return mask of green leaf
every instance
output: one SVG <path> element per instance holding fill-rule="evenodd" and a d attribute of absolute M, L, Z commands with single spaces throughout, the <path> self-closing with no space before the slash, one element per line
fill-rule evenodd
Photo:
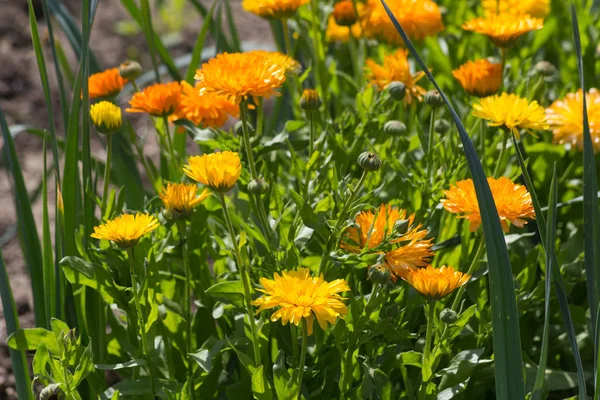
<path fill-rule="evenodd" d="M 447 367 L 437 372 L 435 376 L 441 378 L 439 390 L 443 390 L 447 388 L 453 387 L 461 383 L 467 383 L 469 379 L 472 375 L 475 368 L 482 366 L 491 364 L 492 360 L 482 359 L 480 358 L 484 351 L 483 349 L 475 349 L 471 350 L 465 350 L 460 352 L 452 359 Z"/>
<path fill-rule="evenodd" d="M 238 307 L 244 307 L 244 292 L 243 283 L 240 281 L 224 281 L 216 284 L 206 289 L 206 293 L 215 299 L 223 302 L 228 304 L 232 304 Z"/>
<path fill-rule="evenodd" d="M 285 353 L 280 349 L 277 354 L 276 359 L 273 365 L 273 374 L 274 386 L 276 394 L 279 399 L 286 399 L 287 393 L 286 386 L 291 377 L 286 367 L 285 360 Z"/>
<path fill-rule="evenodd" d="M 82 354 L 79 362 L 73 374 L 72 381 L 72 387 L 76 387 L 86 378 L 88 374 L 92 372 L 94 368 L 92 361 L 92 344 L 90 343 L 86 348 Z"/>
<path fill-rule="evenodd" d="M 272 395 L 272 390 L 267 379 L 266 378 L 264 372 L 264 367 L 265 366 L 261 365 L 257 368 L 256 368 L 252 374 L 251 380 L 252 384 L 252 390 L 255 397 L 260 400 L 271 400 L 273 396 Z"/>
<path fill-rule="evenodd" d="M 55 333 L 44 328 L 28 328 L 26 329 L 19 329 L 10 335 L 7 340 L 7 345 L 13 349 L 20 350 L 36 350 L 40 345 L 44 344 L 50 352 L 56 355 L 60 354 Z"/>
<path fill-rule="evenodd" d="M 196 69 L 200 68 L 201 57 L 208 31 L 212 23 L 213 14 L 217 4 L 220 2 L 218 1 L 214 1 L 210 9 L 204 16 L 203 20 L 203 24 L 200 32 L 194 45 L 191 57 L 190 63 L 187 70 L 185 79 L 188 83 L 193 84 L 195 75 Z"/>
<path fill-rule="evenodd" d="M 111 364 L 94 364 L 94 368 L 101 370 L 118 370 L 128 368 L 146 366 L 146 360 L 142 359 L 134 359 L 129 361 L 121 363 Z"/>

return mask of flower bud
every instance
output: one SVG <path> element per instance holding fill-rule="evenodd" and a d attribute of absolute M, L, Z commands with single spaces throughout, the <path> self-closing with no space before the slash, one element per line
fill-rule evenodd
<path fill-rule="evenodd" d="M 142 72 L 142 67 L 138 62 L 129 60 L 122 63 L 119 67 L 119 73 L 122 78 L 129 80 L 134 80 L 140 76 Z"/>
<path fill-rule="evenodd" d="M 90 118 L 97 131 L 100 133 L 108 135 L 115 133 L 122 127 L 122 120 L 121 109 L 113 103 L 106 101 L 101 101 L 91 106 L 90 111 Z"/>
<path fill-rule="evenodd" d="M 440 93 L 436 90 L 430 90 L 425 94 L 424 99 L 425 103 L 429 105 L 430 107 L 434 109 L 439 107 L 443 105 L 444 103 L 443 99 Z"/>
<path fill-rule="evenodd" d="M 65 399 L 65 395 L 62 389 L 60 388 L 60 384 L 54 384 L 54 383 L 47 386 L 41 391 L 39 396 L 39 400 L 61 400 Z"/>
<path fill-rule="evenodd" d="M 440 312 L 439 316 L 440 320 L 446 324 L 453 324 L 458 318 L 458 314 L 454 311 L 450 309 L 446 308 Z"/>
<path fill-rule="evenodd" d="M 248 184 L 248 192 L 251 194 L 258 195 L 265 194 L 269 189 L 269 184 L 261 177 L 257 178 L 259 179 L 252 179 Z"/>
<path fill-rule="evenodd" d="M 242 136 L 243 134 L 243 123 L 242 121 L 238 121 L 234 126 L 234 130 L 235 132 L 238 136 Z M 249 131 L 249 133 L 252 133 L 254 131 L 254 127 L 248 122 L 246 124 Z"/>
<path fill-rule="evenodd" d="M 581 278 L 583 274 L 582 262 L 575 262 L 568 264 L 564 265 L 561 269 L 563 273 L 566 277 L 577 279 Z"/>
<path fill-rule="evenodd" d="M 401 219 L 397 221 L 396 221 L 394 225 L 394 231 L 399 234 L 402 235 L 406 234 L 408 230 L 409 225 L 409 221 L 407 220 Z"/>
<path fill-rule="evenodd" d="M 354 5 L 352 0 L 342 0 L 334 5 L 334 8 L 332 14 L 335 20 L 337 25 L 348 27 L 353 25 L 357 20 L 357 15 L 355 10 Z"/>
<path fill-rule="evenodd" d="M 402 82 L 398 81 L 394 81 L 389 84 L 387 88 L 392 98 L 397 101 L 402 101 L 404 98 L 406 94 L 406 85 Z"/>
<path fill-rule="evenodd" d="M 300 104 L 302 108 L 306 111 L 314 111 L 319 109 L 322 105 L 322 101 L 319 95 L 318 91 L 311 89 L 305 89 L 301 97 Z"/>
<path fill-rule="evenodd" d="M 534 71 L 544 77 L 551 77 L 556 75 L 557 74 L 557 70 L 555 66 L 551 63 L 547 61 L 539 61 L 534 67 Z"/>
<path fill-rule="evenodd" d="M 403 122 L 395 120 L 390 120 L 385 123 L 383 127 L 384 133 L 392 135 L 401 135 L 405 133 L 407 129 L 406 125 Z"/>
<path fill-rule="evenodd" d="M 382 164 L 381 159 L 374 153 L 366 151 L 360 154 L 358 158 L 358 164 L 366 171 L 371 172 L 379 170 Z"/>
<path fill-rule="evenodd" d="M 372 282 L 380 284 L 386 286 L 391 280 L 391 275 L 389 270 L 384 264 L 380 263 L 369 268 L 368 273 L 368 277 Z"/>
<path fill-rule="evenodd" d="M 440 134 L 444 134 L 450 130 L 451 126 L 451 125 L 448 121 L 444 119 L 439 119 L 441 120 L 436 120 L 434 124 L 434 131 Z"/>

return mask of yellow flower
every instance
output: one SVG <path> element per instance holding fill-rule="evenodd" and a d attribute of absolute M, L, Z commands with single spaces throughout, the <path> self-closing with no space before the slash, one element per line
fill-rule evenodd
<path fill-rule="evenodd" d="M 519 129 L 523 129 L 531 133 L 530 130 L 545 130 L 549 128 L 544 110 L 535 100 L 531 102 L 514 94 L 503 93 L 499 96 L 495 95 L 481 99 L 479 103 L 473 105 L 473 116 L 487 120 L 489 125 L 501 127 L 510 131 L 518 138 L 520 137 Z"/>
<path fill-rule="evenodd" d="M 389 244 L 393 248 L 385 253 L 385 264 L 394 277 L 403 276 L 409 269 L 426 266 L 433 255 L 431 239 L 425 239 L 428 230 L 422 229 L 422 224 L 414 225 L 414 214 L 407 216 L 407 211 L 403 209 L 398 209 L 390 205 L 382 204 L 376 212 L 368 211 L 361 212 L 355 219 L 355 225 L 346 229 L 344 233 L 340 244 L 341 248 L 354 253 L 358 253 L 368 250 L 373 250 L 378 253 L 383 253 L 383 249 L 376 249 L 383 244 Z M 395 230 L 395 226 L 398 221 L 407 221 L 406 233 L 398 237 L 393 237 Z"/>
<path fill-rule="evenodd" d="M 326 31 L 326 38 L 328 42 L 340 42 L 344 43 L 349 41 L 351 31 L 353 37 L 357 38 L 361 36 L 362 31 L 359 23 L 354 23 L 351 27 L 343 26 L 338 25 L 333 15 L 330 15 Z"/>
<path fill-rule="evenodd" d="M 564 144 L 568 143 L 577 147 L 580 151 L 583 150 L 583 98 L 581 88 L 578 92 L 567 94 L 563 99 L 555 101 L 546 111 L 547 121 L 554 135 L 554 143 Z M 597 89 L 591 88 L 586 95 L 586 101 L 588 120 L 591 138 L 595 152 L 600 152 L 600 93 Z"/>
<path fill-rule="evenodd" d="M 503 177 L 497 179 L 490 177 L 487 179 L 493 197 L 504 232 L 508 232 L 509 229 L 508 222 L 520 228 L 526 224 L 525 218 L 535 219 L 535 214 L 530 194 L 524 186 L 513 183 L 510 179 Z M 452 213 L 459 214 L 458 218 L 466 218 L 470 223 L 469 229 L 473 232 L 481 225 L 481 216 L 472 178 L 456 182 L 456 186 L 451 185 L 449 190 L 444 191 L 446 198 L 441 200 L 443 207 L 448 211 Z"/>
<path fill-rule="evenodd" d="M 486 35 L 490 38 L 495 45 L 501 48 L 508 48 L 513 46 L 517 38 L 533 30 L 538 30 L 543 28 L 543 20 L 538 18 L 532 18 L 527 15 L 499 14 L 501 15 L 491 15 L 485 18 L 476 18 L 467 22 L 462 25 L 463 29 Z"/>
<path fill-rule="evenodd" d="M 467 283 L 472 276 L 455 270 L 451 267 L 447 266 L 443 266 L 440 268 L 435 268 L 431 265 L 424 268 L 410 270 L 407 275 L 403 278 L 418 292 L 430 300 L 438 300 L 446 296 L 451 293 L 456 289 Z"/>
<path fill-rule="evenodd" d="M 231 190 L 236 183 L 241 173 L 241 162 L 238 153 L 226 151 L 209 154 L 205 154 L 201 156 L 193 156 L 189 158 L 188 164 L 183 167 L 184 172 L 192 179 L 208 186 L 213 190 L 220 193 L 225 193 Z"/>
<path fill-rule="evenodd" d="M 410 105 L 415 97 L 419 102 L 427 90 L 415 84 L 425 75 L 422 71 L 415 74 L 411 74 L 408 58 L 408 50 L 404 49 L 399 49 L 393 53 L 384 57 L 382 66 L 370 59 L 366 60 L 367 70 L 367 78 L 371 84 L 375 86 L 380 90 L 384 90 L 391 82 L 396 81 L 402 82 L 406 87 L 406 94 L 404 101 Z"/>
<path fill-rule="evenodd" d="M 213 92 L 223 95 L 237 104 L 248 96 L 263 97 L 277 96 L 280 94 L 275 90 L 282 86 L 286 79 L 286 73 L 292 69 L 297 68 L 298 64 L 291 58 L 280 53 L 261 51 L 253 51 L 244 53 L 223 53 L 203 64 L 201 69 L 197 70 L 196 77 L 201 87 L 200 92 Z"/>
<path fill-rule="evenodd" d="M 342 0 L 334 4 L 332 15 L 338 25 L 346 27 L 352 26 L 357 20 L 358 16 L 356 12 L 358 8 L 358 6 L 356 10 L 354 6 L 353 0 Z"/>
<path fill-rule="evenodd" d="M 281 275 L 275 273 L 273 279 L 260 278 L 260 282 L 264 289 L 258 290 L 266 294 L 251 303 L 255 306 L 259 306 L 258 313 L 264 310 L 279 307 L 272 315 L 270 321 L 276 321 L 281 319 L 283 326 L 290 322 L 298 326 L 303 317 L 306 321 L 309 335 L 312 334 L 315 316 L 320 327 L 325 330 L 329 323 L 334 324 L 338 317 L 343 318 L 347 313 L 347 309 L 339 293 L 351 290 L 344 279 L 337 279 L 331 282 L 326 282 L 322 277 L 311 277 L 309 268 L 300 268 L 296 271 L 283 271 Z"/>
<path fill-rule="evenodd" d="M 498 13 L 498 11 L 502 14 L 506 13 L 514 15 L 529 15 L 536 18 L 544 18 L 549 14 L 550 8 L 550 0 L 482 0 L 482 5 L 487 16 L 488 15 L 494 15 Z"/>
<path fill-rule="evenodd" d="M 194 207 L 196 206 L 210 195 L 209 189 L 205 188 L 203 192 L 198 196 L 197 195 L 198 188 L 196 183 L 187 184 L 181 183 L 168 183 L 168 184 L 159 195 L 169 217 L 173 219 L 186 218 L 190 215 Z"/>
<path fill-rule="evenodd" d="M 268 19 L 280 19 L 292 17 L 298 8 L 303 5 L 308 3 L 311 0 L 243 0 L 242 5 L 245 10 L 260 17 Z"/>
<path fill-rule="evenodd" d="M 502 84 L 502 65 L 499 63 L 492 63 L 484 58 L 476 61 L 469 61 L 453 71 L 453 76 L 459 81 L 461 85 L 467 93 L 480 97 L 490 96 L 498 91 Z"/>
<path fill-rule="evenodd" d="M 301 68 L 300 63 L 291 57 L 283 53 L 275 51 L 258 50 L 254 50 L 244 54 L 250 54 L 258 56 L 263 56 L 268 59 L 274 64 L 283 69 L 284 69 L 285 73 L 296 73 L 300 72 Z"/>
<path fill-rule="evenodd" d="M 128 214 L 123 214 L 111 220 L 106 221 L 106 223 L 99 226 L 94 227 L 94 233 L 90 236 L 97 239 L 113 241 L 122 248 L 129 248 L 134 247 L 142 236 L 156 229 L 159 225 L 158 220 L 152 215 L 137 213 L 136 215 Z"/>
<path fill-rule="evenodd" d="M 119 94 L 128 81 L 120 76 L 119 69 L 117 68 L 113 68 L 101 72 L 90 75 L 88 81 L 89 95 L 90 99 L 103 98 L 108 98 L 113 97 Z"/>
<path fill-rule="evenodd" d="M 111 134 L 116 132 L 121 128 L 122 120 L 121 109 L 113 103 L 106 101 L 101 101 L 91 106 L 90 111 L 90 118 L 97 131 L 104 134 Z"/>
<path fill-rule="evenodd" d="M 440 11 L 436 3 L 430 0 L 388 0 L 386 3 L 408 36 L 412 40 L 421 40 L 428 36 L 435 35 L 444 29 Z M 380 0 L 367 0 L 365 15 L 363 19 L 363 27 L 365 35 L 371 38 L 375 38 L 384 42 L 397 45 L 403 45 L 403 40 L 395 28 L 387 14 Z"/>
<path fill-rule="evenodd" d="M 216 93 L 210 92 L 199 93 L 199 86 L 195 88 L 187 82 L 183 81 L 181 83 L 182 93 L 174 113 L 170 116 L 170 120 L 186 119 L 198 126 L 217 128 L 223 126 L 227 121 L 230 116 L 235 117 L 239 116 L 239 108 L 235 103 Z"/>
<path fill-rule="evenodd" d="M 163 84 L 156 84 L 146 87 L 143 91 L 135 93 L 129 102 L 131 107 L 125 111 L 134 113 L 137 112 L 147 113 L 155 117 L 163 117 L 171 115 L 175 110 L 179 102 L 182 90 L 179 82 L 171 82 Z"/>

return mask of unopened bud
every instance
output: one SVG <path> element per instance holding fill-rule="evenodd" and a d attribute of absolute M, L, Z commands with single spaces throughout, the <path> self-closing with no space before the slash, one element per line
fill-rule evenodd
<path fill-rule="evenodd" d="M 251 194 L 258 195 L 265 194 L 269 189 L 269 184 L 261 177 L 257 178 L 259 179 L 252 179 L 248 184 L 248 192 Z"/>
<path fill-rule="evenodd" d="M 60 388 L 60 384 L 54 384 L 54 383 L 47 386 L 41 391 L 39 396 L 39 400 L 61 400 L 65 399 L 65 395 L 62 389 Z"/>
<path fill-rule="evenodd" d="M 541 75 L 545 77 L 551 77 L 556 75 L 557 74 L 557 70 L 555 66 L 551 63 L 547 61 L 539 61 L 534 67 L 534 71 Z"/>
<path fill-rule="evenodd" d="M 315 111 L 319 109 L 322 105 L 322 101 L 319 95 L 318 91 L 311 89 L 305 89 L 301 97 L 300 104 L 302 108 L 306 111 Z"/>
<path fill-rule="evenodd" d="M 458 314 L 453 310 L 446 308 L 440 312 L 439 316 L 440 320 L 446 324 L 452 324 L 457 321 L 458 317 Z"/>
<path fill-rule="evenodd" d="M 429 105 L 432 108 L 437 108 L 443 105 L 444 103 L 443 99 L 440 93 L 436 90 L 430 90 L 425 94 L 424 99 L 425 103 Z"/>
<path fill-rule="evenodd" d="M 436 133 L 443 134 L 447 132 L 448 132 L 451 127 L 451 125 L 448 121 L 444 119 L 439 119 L 441 120 L 436 120 L 434 124 L 434 129 Z"/>
<path fill-rule="evenodd" d="M 386 286 L 391 280 L 391 274 L 388 268 L 384 264 L 380 263 L 369 268 L 368 275 L 369 279 L 374 282 Z"/>
<path fill-rule="evenodd" d="M 375 153 L 369 152 L 364 152 L 359 155 L 358 160 L 358 164 L 366 171 L 371 172 L 379 170 L 382 164 L 381 160 Z"/>
<path fill-rule="evenodd" d="M 385 123 L 383 128 L 384 132 L 384 133 L 392 135 L 401 135 L 405 133 L 407 129 L 406 125 L 403 122 L 395 120 L 390 120 Z"/>
<path fill-rule="evenodd" d="M 118 131 L 122 125 L 122 118 L 121 109 L 113 103 L 106 101 L 101 101 L 91 106 L 90 111 L 90 118 L 94 126 L 98 132 L 106 135 L 110 135 Z"/>
<path fill-rule="evenodd" d="M 357 20 L 357 15 L 355 10 L 354 5 L 352 0 L 342 0 L 334 5 L 334 8 L 332 14 L 335 20 L 337 25 L 348 27 L 353 25 Z"/>
<path fill-rule="evenodd" d="M 401 220 L 396 221 L 394 225 L 394 228 L 395 232 L 401 235 L 405 235 L 408 230 L 409 225 L 409 221 L 407 220 L 399 219 Z"/>
<path fill-rule="evenodd" d="M 393 99 L 397 101 L 401 101 L 405 98 L 406 94 L 406 86 L 403 82 L 397 81 L 393 81 L 388 85 L 387 90 L 389 91 L 390 95 Z"/>
<path fill-rule="evenodd" d="M 141 66 L 138 62 L 134 61 L 124 61 L 119 67 L 119 73 L 122 78 L 129 80 L 134 80 L 140 76 L 143 70 Z"/>

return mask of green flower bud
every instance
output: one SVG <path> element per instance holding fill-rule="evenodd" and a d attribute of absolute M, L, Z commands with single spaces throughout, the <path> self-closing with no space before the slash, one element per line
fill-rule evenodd
<path fill-rule="evenodd" d="M 306 111 L 315 111 L 319 109 L 322 105 L 322 101 L 319 94 L 316 90 L 309 89 L 305 89 L 301 97 L 300 104 L 302 108 Z"/>
<path fill-rule="evenodd" d="M 580 262 L 576 262 L 564 265 L 561 269 L 564 275 L 569 278 L 578 279 L 582 277 L 583 273 L 582 263 Z"/>
<path fill-rule="evenodd" d="M 143 70 L 141 66 L 138 62 L 134 61 L 125 61 L 120 65 L 119 69 L 119 73 L 122 78 L 129 80 L 134 80 L 140 76 Z"/>
<path fill-rule="evenodd" d="M 61 388 L 60 389 L 60 384 L 50 384 L 41 391 L 39 396 L 39 400 L 61 400 L 65 399 L 65 395 Z"/>
<path fill-rule="evenodd" d="M 92 105 L 90 108 L 90 119 L 98 132 L 102 134 L 109 135 L 118 131 L 122 125 L 122 118 L 121 109 L 113 103 L 106 101 L 102 101 Z"/>
<path fill-rule="evenodd" d="M 364 152 L 359 155 L 358 160 L 358 164 L 366 171 L 370 172 L 377 171 L 381 167 L 382 163 L 381 159 L 374 153 L 370 152 Z"/>
<path fill-rule="evenodd" d="M 241 121 L 239 121 L 235 123 L 234 128 L 234 132 L 239 136 L 243 136 L 243 122 Z M 254 131 L 254 127 L 248 122 L 246 124 L 249 131 L 249 133 L 252 133 Z"/>
<path fill-rule="evenodd" d="M 259 179 L 252 179 L 248 184 L 248 192 L 251 194 L 258 195 L 265 194 L 269 189 L 269 184 L 261 177 L 257 178 Z"/>
<path fill-rule="evenodd" d="M 369 268 L 368 273 L 368 278 L 375 283 L 383 285 L 387 285 L 391 280 L 391 275 L 389 270 L 384 264 L 380 263 Z"/>
<path fill-rule="evenodd" d="M 387 88 L 392 98 L 397 101 L 401 101 L 405 98 L 406 94 L 406 85 L 402 82 L 398 81 L 394 81 L 389 84 Z"/>
<path fill-rule="evenodd" d="M 395 232 L 401 235 L 405 235 L 408 230 L 409 225 L 409 221 L 401 219 L 395 222 L 394 227 Z"/>
<path fill-rule="evenodd" d="M 440 93 L 436 90 L 430 90 L 425 94 L 424 99 L 425 103 L 429 105 L 432 108 L 437 108 L 445 104 L 442 97 Z"/>
<path fill-rule="evenodd" d="M 440 320 L 446 324 L 452 324 L 457 321 L 458 317 L 458 314 L 454 311 L 450 309 L 446 308 L 440 312 L 439 316 Z"/>
<path fill-rule="evenodd" d="M 557 74 L 557 70 L 555 66 L 551 63 L 547 61 L 539 61 L 534 67 L 534 71 L 544 77 L 551 77 L 556 75 Z"/>
<path fill-rule="evenodd" d="M 444 119 L 439 119 L 441 120 L 436 120 L 434 124 L 434 131 L 440 134 L 444 134 L 450 130 L 451 126 L 451 125 L 448 121 Z"/>
<path fill-rule="evenodd" d="M 385 123 L 383 127 L 384 133 L 392 135 L 401 135 L 405 133 L 407 129 L 406 125 L 403 122 L 395 120 L 390 120 Z"/>

